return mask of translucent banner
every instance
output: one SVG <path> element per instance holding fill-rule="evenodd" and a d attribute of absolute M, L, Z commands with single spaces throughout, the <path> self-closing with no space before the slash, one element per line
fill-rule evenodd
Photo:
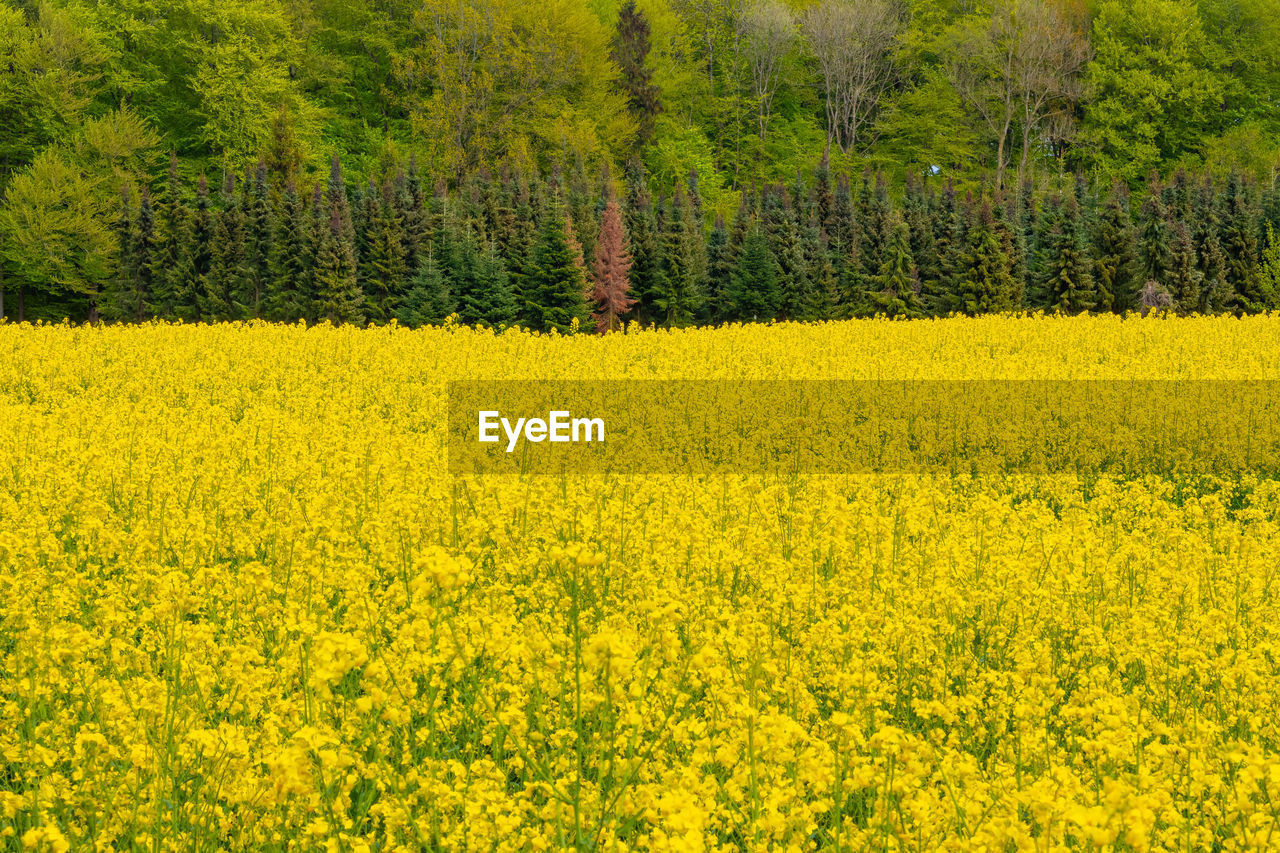
<path fill-rule="evenodd" d="M 1266 476 L 1280 470 L 1280 381 L 1082 381 L 1042 380 L 942 381 L 748 381 L 696 380 L 556 381 L 462 381 L 449 383 L 449 467 L 454 474 L 491 474 L 783 472 L 828 473 L 918 472 L 981 473 L 993 471 L 1040 473 L 1071 471 L 1137 476 L 1145 473 L 1238 475 L 1249 470 Z"/>

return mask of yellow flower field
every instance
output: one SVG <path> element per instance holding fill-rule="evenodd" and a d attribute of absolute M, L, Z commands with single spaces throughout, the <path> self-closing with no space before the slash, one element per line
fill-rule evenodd
<path fill-rule="evenodd" d="M 1280 850 L 1280 489 L 1274 481 L 1081 480 L 1065 475 L 622 476 L 453 478 L 446 465 L 445 381 L 484 378 L 825 378 L 1280 379 L 1280 317 L 1198 319 L 1031 318 L 765 326 L 559 338 L 477 331 L 265 326 L 0 327 L 0 850 L 451 850 Z"/>

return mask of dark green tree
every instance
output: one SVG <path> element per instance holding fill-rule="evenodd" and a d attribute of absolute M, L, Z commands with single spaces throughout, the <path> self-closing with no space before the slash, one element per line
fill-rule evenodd
<path fill-rule="evenodd" d="M 734 319 L 745 321 L 766 321 L 774 319 L 777 313 L 780 295 L 779 288 L 780 271 L 779 266 L 770 248 L 769 241 L 759 228 L 752 228 L 745 237 L 741 255 L 732 276 L 731 297 L 734 308 Z"/>

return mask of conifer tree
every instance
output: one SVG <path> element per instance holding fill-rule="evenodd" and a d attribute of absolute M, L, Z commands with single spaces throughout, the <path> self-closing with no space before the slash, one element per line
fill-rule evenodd
<path fill-rule="evenodd" d="M 315 297 L 311 287 L 313 279 L 307 264 L 309 246 L 312 238 L 309 232 L 309 217 L 301 199 L 295 181 L 289 177 L 280 201 L 278 212 L 275 216 L 269 261 L 269 273 L 261 313 L 266 319 L 276 322 L 295 323 L 301 320 L 314 321 Z"/>
<path fill-rule="evenodd" d="M 1266 248 L 1263 255 L 1262 274 L 1264 281 L 1264 286 L 1269 288 L 1274 293 L 1280 293 L 1280 237 L 1277 233 L 1276 227 L 1269 221 L 1266 226 L 1267 230 L 1266 237 Z"/>
<path fill-rule="evenodd" d="M 1120 313 L 1137 308 L 1138 288 L 1134 275 L 1137 253 L 1134 231 L 1129 211 L 1127 186 L 1116 180 L 1103 207 L 1096 233 L 1095 245 L 1094 278 L 1097 301 L 1095 308 L 1100 311 L 1114 311 Z"/>
<path fill-rule="evenodd" d="M 362 324 L 364 297 L 357 278 L 356 261 L 349 220 L 344 215 L 342 207 L 335 199 L 329 202 L 329 222 L 321 233 L 313 271 L 317 303 L 316 312 L 318 320 L 326 320 L 335 324 L 349 323 Z"/>
<path fill-rule="evenodd" d="M 141 322 L 151 316 L 153 311 L 152 303 L 154 291 L 154 267 L 156 240 L 153 209 L 149 192 L 144 186 L 140 192 L 140 202 L 131 235 L 131 241 L 127 255 L 129 267 L 127 279 L 131 286 L 118 295 L 125 299 L 116 305 L 115 316 L 119 319 Z"/>
<path fill-rule="evenodd" d="M 185 287 L 189 289 L 192 272 L 189 267 L 191 260 L 191 245 L 190 211 L 184 201 L 176 154 L 171 155 L 165 191 L 156 209 L 157 229 L 156 247 L 152 257 L 153 309 L 155 316 L 165 319 L 175 319 L 177 315 L 177 304 Z"/>
<path fill-rule="evenodd" d="M 778 314 L 785 319 L 803 319 L 812 298 L 812 293 L 798 219 L 798 213 L 784 188 L 778 187 L 767 190 L 762 198 L 762 227 L 769 241 L 770 250 L 777 263 L 779 271 L 778 285 L 779 291 Z"/>
<path fill-rule="evenodd" d="M 523 295 L 526 313 L 534 318 L 534 327 L 541 331 L 555 330 L 561 333 L 568 333 L 578 324 L 584 324 L 589 318 L 585 297 L 585 282 L 583 274 L 565 233 L 563 212 L 554 209 L 554 204 L 553 209 L 545 213 L 533 254 L 532 265 Z"/>
<path fill-rule="evenodd" d="M 617 29 L 612 48 L 612 57 L 618 68 L 630 111 L 637 124 L 637 148 L 643 148 L 653 136 L 656 116 L 661 110 L 659 88 L 652 83 L 653 73 L 645 64 L 651 47 L 649 22 L 634 0 L 626 0 L 619 13 Z"/>
<path fill-rule="evenodd" d="M 636 300 L 630 295 L 630 282 L 629 277 L 632 261 L 621 213 L 615 200 L 609 198 L 602 216 L 600 232 L 597 238 L 593 268 L 593 280 L 592 301 L 595 307 L 592 317 L 598 332 L 616 331 L 620 326 L 623 318 L 630 311 Z"/>
<path fill-rule="evenodd" d="M 373 204 L 368 207 L 370 219 L 367 225 L 366 255 L 361 261 L 366 273 L 365 293 L 367 301 L 366 312 L 375 323 L 386 323 L 394 314 L 395 304 L 401 295 L 402 284 L 408 273 L 405 251 L 403 224 L 396 201 L 394 187 L 390 180 L 385 180 L 377 192 Z"/>
<path fill-rule="evenodd" d="M 702 306 L 702 291 L 700 268 L 705 259 L 699 257 L 699 241 L 691 234 L 692 224 L 687 212 L 683 193 L 678 190 L 661 222 L 661 239 L 660 248 L 664 273 L 659 280 L 660 289 L 653 295 L 653 306 L 656 319 L 667 325 L 684 326 L 693 322 Z"/>
<path fill-rule="evenodd" d="M 399 324 L 412 328 L 424 325 L 441 323 L 455 311 L 455 303 L 443 271 L 433 255 L 427 254 L 422 258 L 410 288 L 396 309 L 395 315 Z"/>
<path fill-rule="evenodd" d="M 1232 174 L 1228 179 L 1225 195 L 1226 206 L 1223 241 L 1227 262 L 1227 281 L 1234 293 L 1237 303 L 1244 312 L 1253 313 L 1266 311 L 1276 306 L 1276 295 L 1269 287 L 1261 272 L 1259 242 L 1258 238 L 1260 214 L 1247 184 L 1240 176 Z"/>
<path fill-rule="evenodd" d="M 1012 296 L 1015 286 L 1012 274 L 1012 256 L 1007 233 L 999 229 L 990 203 L 984 199 L 977 207 L 973 221 L 967 229 L 962 265 L 958 271 L 953 296 L 955 310 L 971 315 L 1005 311 L 1012 309 Z"/>
<path fill-rule="evenodd" d="M 768 240 L 759 228 L 753 228 L 746 235 L 739 260 L 733 274 L 731 293 L 735 318 L 744 321 L 766 321 L 774 319 L 778 310 L 780 268 L 771 250 Z"/>
<path fill-rule="evenodd" d="M 1163 286 L 1169 270 L 1169 244 L 1167 216 L 1161 196 L 1157 175 L 1153 174 L 1149 182 L 1148 193 L 1141 210 L 1138 243 L 1138 277 L 1143 282 L 1154 281 Z"/>
<path fill-rule="evenodd" d="M 238 301 L 245 306 L 245 315 L 256 318 L 262 315 L 262 303 L 270 278 L 271 241 L 273 229 L 271 201 L 269 195 L 266 164 L 259 160 L 251 178 L 246 183 L 246 196 L 244 200 L 246 261 L 242 292 L 238 296 Z"/>
<path fill-rule="evenodd" d="M 1091 257 L 1075 194 L 1063 200 L 1055 197 L 1042 212 L 1042 224 L 1037 241 L 1038 257 L 1035 265 L 1037 304 L 1050 312 L 1072 314 L 1090 310 L 1095 304 Z"/>
<path fill-rule="evenodd" d="M 903 217 L 909 229 L 911 253 L 917 270 L 917 278 L 923 288 L 924 281 L 937 280 L 941 273 L 935 234 L 934 212 L 929 198 L 925 193 L 922 181 L 912 171 L 908 177 L 903 213 Z"/>
<path fill-rule="evenodd" d="M 917 317 L 921 315 L 920 285 L 915 264 L 911 254 L 910 229 L 900 212 L 892 210 L 884 222 L 887 233 L 883 246 L 881 267 L 875 279 L 877 290 L 873 293 L 878 311 L 892 317 Z"/>
<path fill-rule="evenodd" d="M 974 204 L 970 198 L 962 205 L 957 203 L 955 187 L 949 182 L 941 196 L 938 214 L 935 220 L 935 234 L 939 263 L 939 273 L 936 279 L 922 281 L 923 302 L 925 310 L 932 315 L 941 316 L 964 310 L 964 305 L 960 295 L 960 280 L 966 268 L 970 225 L 974 212 Z"/>
<path fill-rule="evenodd" d="M 207 275 L 201 313 L 205 319 L 215 322 L 239 319 L 243 316 L 243 307 L 236 297 L 244 291 L 246 258 L 243 209 L 235 192 L 235 177 L 229 171 L 225 178 L 222 196 L 222 208 L 215 217 L 210 267 Z"/>
<path fill-rule="evenodd" d="M 1202 302 L 1202 285 L 1203 275 L 1198 267 L 1194 242 L 1186 223 L 1179 221 L 1173 225 L 1169 276 L 1166 286 L 1170 294 L 1173 306 L 1180 314 L 1191 314 L 1200 310 Z"/>
<path fill-rule="evenodd" d="M 476 254 L 468 289 L 462 293 L 459 311 L 463 318 L 474 317 L 476 323 L 497 327 L 515 324 L 518 314 L 518 308 L 505 265 L 494 243 L 489 242 Z"/>
<path fill-rule="evenodd" d="M 713 323 L 723 322 L 731 316 L 732 304 L 730 298 L 732 276 L 736 260 L 724 219 L 718 215 L 707 241 L 708 282 L 707 299 L 707 315 Z"/>
<path fill-rule="evenodd" d="M 212 320 L 204 312 L 203 307 L 207 299 L 207 281 L 212 260 L 214 236 L 214 213 L 210 202 L 207 179 L 202 174 L 197 182 L 196 202 L 191 225 L 191 237 L 188 242 L 190 261 L 182 263 L 183 268 L 189 270 L 189 278 L 185 278 L 179 286 L 179 292 L 177 312 L 180 319 L 199 322 Z"/>
<path fill-rule="evenodd" d="M 135 288 L 133 274 L 136 268 L 131 255 L 134 243 L 134 230 L 132 206 L 128 187 L 123 187 L 120 194 L 120 206 L 114 229 L 117 252 L 115 276 L 107 285 L 105 293 L 91 293 L 89 323 L 96 324 L 99 319 L 99 310 L 107 320 L 128 319 L 132 292 Z M 95 288 L 101 287 L 100 282 L 95 282 Z"/>
<path fill-rule="evenodd" d="M 628 197 L 623 219 L 629 238 L 633 264 L 630 272 L 631 294 L 637 301 L 634 311 L 641 322 L 650 323 L 657 317 L 656 297 L 667 289 L 653 210 L 643 166 L 637 161 L 632 164 L 628 184 Z"/>

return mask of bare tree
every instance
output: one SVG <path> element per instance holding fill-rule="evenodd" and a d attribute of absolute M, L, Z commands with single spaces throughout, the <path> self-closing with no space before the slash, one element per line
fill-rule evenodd
<path fill-rule="evenodd" d="M 816 57 L 824 81 L 829 145 L 833 140 L 845 152 L 856 146 L 859 129 L 875 108 L 892 77 L 894 42 L 902 23 L 897 5 L 885 0 L 823 0 L 805 13 L 802 23 L 806 37 Z"/>
<path fill-rule="evenodd" d="M 779 0 L 752 0 L 739 16 L 737 23 L 744 55 L 751 73 L 753 91 L 758 107 L 759 133 L 762 139 L 766 138 L 768 121 L 782 61 L 795 39 L 795 23 L 787 6 Z"/>
<path fill-rule="evenodd" d="M 954 30 L 947 63 L 949 75 L 958 92 L 985 121 L 996 142 L 996 184 L 1002 187 L 1012 158 L 1011 149 L 1015 142 L 1021 143 L 1018 171 L 1019 184 L 1025 179 L 1030 157 L 1047 119 L 1053 119 L 1053 133 L 1063 135 L 1065 122 L 1082 92 L 1082 72 L 1089 58 L 1089 45 L 1081 29 L 1052 0 L 999 0 L 988 22 L 968 21 Z M 1014 139 L 1015 126 L 1020 132 L 1020 140 Z"/>

